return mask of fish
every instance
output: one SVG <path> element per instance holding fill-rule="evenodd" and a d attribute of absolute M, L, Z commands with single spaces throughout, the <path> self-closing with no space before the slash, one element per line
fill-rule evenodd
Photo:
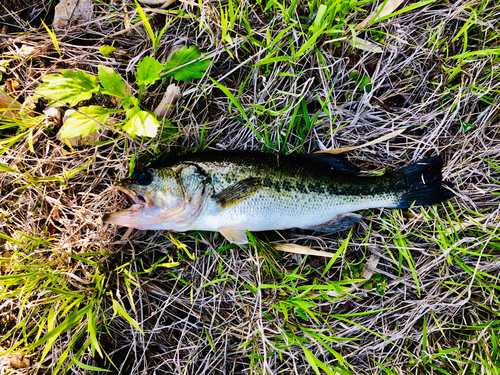
<path fill-rule="evenodd" d="M 454 196 L 449 183 L 442 181 L 443 160 L 438 156 L 429 157 L 393 171 L 388 171 L 380 176 L 359 176 L 359 168 L 345 159 L 326 153 L 281 155 L 252 151 L 205 151 L 171 157 L 136 172 L 132 176 L 117 183 L 116 188 L 126 194 L 131 204 L 129 208 L 106 215 L 103 219 L 106 223 L 144 230 L 168 230 L 182 232 L 197 230 L 220 232 L 228 241 L 240 245 L 248 243 L 247 231 L 251 232 L 300 228 L 327 233 L 339 232 L 350 228 L 362 220 L 362 215 L 353 211 L 377 208 L 405 209 L 416 206 L 427 206 L 448 200 Z"/>

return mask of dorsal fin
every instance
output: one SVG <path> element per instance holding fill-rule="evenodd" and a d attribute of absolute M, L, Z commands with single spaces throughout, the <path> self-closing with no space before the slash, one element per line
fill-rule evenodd
<path fill-rule="evenodd" d="M 295 155 L 298 157 L 310 160 L 316 162 L 326 164 L 331 168 L 340 173 L 347 174 L 356 174 L 360 171 L 358 167 L 346 160 L 328 153 L 317 153 L 313 154 Z"/>

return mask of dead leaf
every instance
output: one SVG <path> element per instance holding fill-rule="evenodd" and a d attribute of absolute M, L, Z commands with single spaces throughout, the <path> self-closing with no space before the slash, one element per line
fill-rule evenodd
<path fill-rule="evenodd" d="M 384 51 L 381 47 L 374 43 L 370 41 L 357 37 L 356 36 L 355 40 L 349 40 L 348 42 L 350 43 L 356 48 L 370 52 L 377 53 L 381 53 Z"/>
<path fill-rule="evenodd" d="M 63 116 L 61 111 L 60 108 L 47 106 L 43 111 L 44 115 L 48 116 L 47 117 L 48 122 L 52 122 L 56 128 L 59 128 L 62 124 L 62 118 Z"/>
<path fill-rule="evenodd" d="M 5 81 L 5 83 L 7 88 L 7 92 L 10 96 L 11 95 L 13 94 L 20 89 L 21 85 L 20 81 L 17 79 L 13 78 L 10 78 Z"/>
<path fill-rule="evenodd" d="M 21 108 L 11 97 L 6 94 L 1 90 L 0 91 L 0 113 L 1 113 L 6 116 L 13 118 L 19 118 L 19 111 Z"/>
<path fill-rule="evenodd" d="M 8 354 L 5 356 L 2 354 L 7 350 L 1 347 L 0 348 L 0 370 L 2 367 L 2 365 L 6 363 L 10 367 L 19 369 L 20 368 L 26 368 L 30 366 L 30 361 L 23 353 L 19 352 L 12 352 Z"/>
<path fill-rule="evenodd" d="M 0 262 L 0 275 L 5 274 L 9 268 L 10 262 Z M 12 254 L 10 252 L 6 251 L 2 254 L 3 259 L 4 258 L 11 258 Z"/>
<path fill-rule="evenodd" d="M 177 102 L 181 95 L 180 88 L 174 84 L 170 84 L 167 88 L 166 92 L 165 92 L 163 97 L 158 105 L 154 111 L 155 115 L 163 117 L 168 117 L 172 111 L 175 107 L 176 102 Z"/>
<path fill-rule="evenodd" d="M 369 146 L 388 140 L 397 136 L 398 135 L 402 134 L 405 130 L 406 129 L 401 129 L 394 131 L 385 135 L 374 140 L 359 146 L 354 146 L 335 149 L 329 150 L 323 150 L 315 152 L 316 153 L 324 153 L 337 154 Z"/>
<path fill-rule="evenodd" d="M 355 27 L 355 31 L 363 28 L 371 22 L 372 20 L 375 21 L 384 17 L 394 12 L 405 0 L 388 0 L 384 7 L 383 2 L 366 18 L 360 23 Z"/>
<path fill-rule="evenodd" d="M 179 86 L 174 84 L 170 84 L 165 92 L 163 97 L 158 105 L 154 111 L 155 115 L 163 117 L 168 117 L 174 108 L 178 100 L 181 96 L 181 92 Z M 182 43 L 171 47 L 162 63 L 163 64 L 171 59 L 174 53 L 179 51 L 186 46 Z"/>
<path fill-rule="evenodd" d="M 62 29 L 66 28 L 69 24 L 73 22 L 80 23 L 86 22 L 92 19 L 93 11 L 94 9 L 92 0 L 61 0 L 59 4 L 56 5 L 53 23 L 53 27 L 56 29 Z"/>
<path fill-rule="evenodd" d="M 26 44 L 23 44 L 17 51 L 17 53 L 19 56 L 27 59 L 32 57 L 35 56 L 38 50 L 35 46 L 31 46 Z"/>
<path fill-rule="evenodd" d="M 320 251 L 311 249 L 307 247 L 302 246 L 293 244 L 274 244 L 274 248 L 279 251 L 289 252 L 292 253 L 304 255 L 309 255 L 327 257 L 332 258 L 335 254 L 336 253 L 330 252 Z"/>
<path fill-rule="evenodd" d="M 363 270 L 361 274 L 361 278 L 368 279 L 372 277 L 376 270 L 376 268 L 380 259 L 379 255 L 373 254 L 372 254 L 364 266 Z M 357 286 L 360 286 L 364 284 L 364 282 L 362 283 L 358 283 Z"/>

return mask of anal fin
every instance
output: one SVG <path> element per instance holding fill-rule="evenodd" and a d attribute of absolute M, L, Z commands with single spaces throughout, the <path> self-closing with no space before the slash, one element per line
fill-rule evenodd
<path fill-rule="evenodd" d="M 305 228 L 305 229 L 309 229 L 321 232 L 328 233 L 338 232 L 346 230 L 358 223 L 362 220 L 362 216 L 358 214 L 352 213 L 347 213 L 343 214 L 336 215 L 332 220 L 318 225 Z"/>
<path fill-rule="evenodd" d="M 224 227 L 219 230 L 222 235 L 229 241 L 236 244 L 241 245 L 248 243 L 248 238 L 245 229 L 238 228 L 232 227 Z"/>

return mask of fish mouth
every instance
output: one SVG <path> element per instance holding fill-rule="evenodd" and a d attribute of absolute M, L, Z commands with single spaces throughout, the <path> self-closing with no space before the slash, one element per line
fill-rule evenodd
<path fill-rule="evenodd" d="M 128 208 L 112 213 L 104 215 L 102 219 L 104 223 L 121 225 L 128 226 L 135 226 L 128 223 L 132 221 L 133 216 L 140 213 L 145 207 L 151 206 L 151 202 L 141 193 L 133 190 L 127 187 L 127 181 L 122 182 L 118 182 L 115 186 L 116 189 L 121 192 L 124 193 L 130 205 Z"/>
<path fill-rule="evenodd" d="M 128 201 L 131 206 L 137 205 L 143 205 L 143 206 L 149 203 L 145 196 L 141 193 L 130 189 L 128 188 L 124 185 L 120 183 L 118 183 L 115 188 L 125 194 Z"/>

